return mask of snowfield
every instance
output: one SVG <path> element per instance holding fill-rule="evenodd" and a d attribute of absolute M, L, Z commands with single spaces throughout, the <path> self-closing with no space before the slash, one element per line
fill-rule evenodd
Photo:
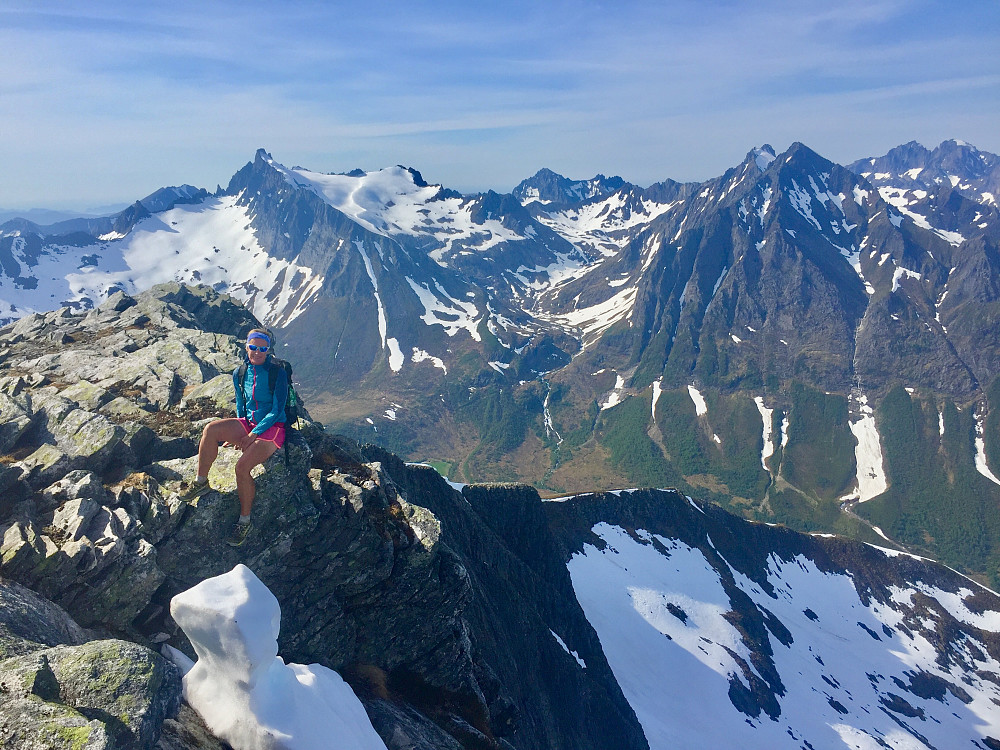
<path fill-rule="evenodd" d="M 59 246 L 47 247 L 31 271 L 38 281 L 38 289 L 19 288 L 8 276 L 0 276 L 0 313 L 15 307 L 20 316 L 36 310 L 39 299 L 51 301 L 46 310 L 66 305 L 87 307 L 98 304 L 117 289 L 133 295 L 154 285 L 171 281 L 212 286 L 246 303 L 256 316 L 280 327 L 294 321 L 319 295 L 325 278 L 307 267 L 269 255 L 257 242 L 247 210 L 238 204 L 240 196 L 228 196 L 174 208 L 141 221 L 125 237 L 83 247 Z"/>
<path fill-rule="evenodd" d="M 983 736 L 1000 736 L 1000 666 L 969 638 L 948 665 L 939 663 L 930 639 L 937 639 L 936 621 L 923 616 L 915 619 L 910 599 L 901 595 L 890 606 L 873 599 L 863 602 L 849 576 L 822 573 L 811 560 L 770 558 L 766 577 L 773 594 L 723 562 L 721 574 L 701 552 L 681 542 L 637 530 L 634 535 L 603 522 L 591 530 L 607 544 L 602 550 L 588 544 L 567 563 L 578 599 L 598 635 L 613 672 L 646 733 L 651 750 L 819 748 L 904 749 L 983 747 Z M 767 639 L 772 655 L 753 651 L 728 615 L 739 608 L 731 602 L 723 575 L 764 614 L 778 620 L 789 635 L 777 638 L 778 626 L 768 627 Z M 774 691 L 780 711 L 777 715 L 737 711 L 731 698 L 733 686 L 765 681 L 761 661 L 771 660 L 781 682 Z M 954 594 L 925 585 L 921 590 L 931 611 L 957 614 L 994 634 L 1000 623 L 1000 612 L 972 614 L 963 603 L 973 588 Z M 955 685 L 926 699 L 904 689 L 923 680 L 930 683 Z"/>
<path fill-rule="evenodd" d="M 370 231 L 387 237 L 397 235 L 432 236 L 443 244 L 431 252 L 431 257 L 441 265 L 447 266 L 446 257 L 455 250 L 456 243 L 464 247 L 473 244 L 478 252 L 484 252 L 501 242 L 530 240 L 530 235 L 521 235 L 495 218 L 480 222 L 473 221 L 474 199 L 462 197 L 442 197 L 442 187 L 434 185 L 418 186 L 411 171 L 398 166 L 358 175 L 322 174 L 298 167 L 288 168 L 268 158 L 268 163 L 283 175 L 291 185 L 310 189 L 332 207 L 345 214 Z"/>

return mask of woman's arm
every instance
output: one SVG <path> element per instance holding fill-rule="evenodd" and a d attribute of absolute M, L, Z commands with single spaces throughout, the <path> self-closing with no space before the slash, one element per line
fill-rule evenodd
<path fill-rule="evenodd" d="M 284 408 L 288 391 L 288 379 L 284 367 L 275 367 L 277 373 L 275 381 L 274 394 L 269 412 L 258 422 L 250 434 L 261 435 L 276 423 L 284 418 Z"/>

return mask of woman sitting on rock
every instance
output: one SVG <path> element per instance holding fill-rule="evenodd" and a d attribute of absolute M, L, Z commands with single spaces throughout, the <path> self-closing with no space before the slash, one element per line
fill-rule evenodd
<path fill-rule="evenodd" d="M 268 329 L 255 328 L 248 333 L 246 344 L 247 365 L 242 379 L 240 373 L 243 367 L 239 367 L 233 372 L 237 418 L 218 419 L 205 426 L 199 445 L 197 478 L 179 497 L 192 505 L 197 498 L 211 490 L 208 480 L 208 473 L 218 454 L 220 443 L 241 450 L 242 454 L 235 466 L 237 490 L 240 506 L 240 517 L 226 541 L 230 546 L 240 546 L 245 540 L 251 528 L 250 514 L 255 494 L 255 484 L 250 471 L 271 456 L 285 442 L 285 403 L 288 391 L 288 379 L 283 367 L 269 366 L 273 348 L 274 336 Z M 270 383 L 272 376 L 276 382 Z"/>

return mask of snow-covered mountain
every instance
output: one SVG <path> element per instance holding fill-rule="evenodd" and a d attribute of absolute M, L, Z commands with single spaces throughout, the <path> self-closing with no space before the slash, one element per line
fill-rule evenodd
<path fill-rule="evenodd" d="M 704 184 L 665 181 L 642 189 L 614 176 L 575 181 L 544 169 L 507 194 L 460 195 L 403 166 L 333 175 L 283 165 L 262 150 L 215 194 L 187 186 L 161 189 L 113 217 L 43 227 L 16 219 L 0 226 L 0 321 L 55 307 L 88 308 L 118 289 L 131 293 L 167 280 L 210 285 L 243 301 L 254 314 L 276 328 L 317 415 L 356 437 L 375 438 L 410 457 L 438 459 L 458 478 L 521 479 L 556 491 L 637 483 L 697 490 L 753 518 L 892 538 L 986 574 L 1000 565 L 1000 529 L 987 524 L 984 543 L 970 526 L 1000 500 L 1000 325 L 1000 217 L 995 201 L 999 157 L 950 141 L 931 151 L 913 143 L 844 168 L 797 143 L 781 154 L 768 145 L 750 150 L 743 162 Z M 910 488 L 913 471 L 957 499 L 958 513 L 934 513 L 930 490 Z"/>
<path fill-rule="evenodd" d="M 860 160 L 848 167 L 876 186 L 883 199 L 920 227 L 930 230 L 954 246 L 960 246 L 969 235 L 987 234 L 995 241 L 1000 234 L 997 218 L 997 195 L 1000 191 L 1000 157 L 981 151 L 966 143 L 950 140 L 930 151 L 914 141 L 896 148 L 881 157 Z"/>

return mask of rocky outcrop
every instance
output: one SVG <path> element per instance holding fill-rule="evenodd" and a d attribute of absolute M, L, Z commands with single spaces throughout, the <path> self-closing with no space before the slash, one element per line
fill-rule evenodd
<path fill-rule="evenodd" d="M 114 639 L 94 639 L 60 608 L 20 585 L 0 578 L 0 745 L 31 750 L 35 748 L 155 748 L 165 719 L 178 713 L 181 696 L 180 671 L 154 651 L 135 643 Z"/>
<path fill-rule="evenodd" d="M 645 738 L 608 665 L 594 631 L 577 602 L 562 556 L 562 547 L 550 531 L 541 500 L 534 489 L 523 485 L 464 486 L 459 504 L 439 489 L 443 480 L 429 467 L 409 467 L 377 447 L 366 447 L 366 455 L 377 459 L 407 496 L 424 498 L 443 527 L 442 540 L 459 554 L 476 593 L 465 616 L 487 672 L 482 682 L 493 722 L 520 729 L 517 735 L 518 747 L 543 748 L 646 748 Z M 586 670 L 565 651 L 554 633 L 585 659 Z"/>
<path fill-rule="evenodd" d="M 236 452 L 224 448 L 210 475 L 213 490 L 192 507 L 178 500 L 178 492 L 196 470 L 196 440 L 206 420 L 230 414 L 231 370 L 237 365 L 238 338 L 256 322 L 230 301 L 211 292 L 166 285 L 134 298 L 118 292 L 99 308 L 82 315 L 68 310 L 25 318 L 5 330 L 0 392 L 11 407 L 0 474 L 5 490 L 0 508 L 0 574 L 31 588 L 70 613 L 77 624 L 58 640 L 19 635 L 40 646 L 91 645 L 93 637 L 115 636 L 150 648 L 166 642 L 193 657 L 192 647 L 170 616 L 168 604 L 174 595 L 241 563 L 253 570 L 282 603 L 281 655 L 292 662 L 321 664 L 341 672 L 363 699 L 375 726 L 390 748 L 479 747 L 603 747 L 601 736 L 623 737 L 620 747 L 645 747 L 642 735 L 605 664 L 592 675 L 572 675 L 541 616 L 521 614 L 539 608 L 536 598 L 549 596 L 546 612 L 573 598 L 564 572 L 554 598 L 538 573 L 527 570 L 509 549 L 517 543 L 493 531 L 469 501 L 431 470 L 406 467 L 393 456 L 331 435 L 305 418 L 288 445 L 258 470 L 253 532 L 244 546 L 234 550 L 221 541 L 237 514 L 234 472 Z M 162 727 L 170 747 L 199 746 L 175 707 L 143 714 Z M 38 656 L 16 669 L 44 671 Z M 501 587 L 505 596 L 490 604 L 491 588 Z M 560 680 L 568 680 L 580 693 L 561 691 Z M 577 607 L 577 629 L 588 628 Z M 514 579 L 531 585 L 518 593 Z M 522 569 L 513 580 L 508 564 Z"/>

